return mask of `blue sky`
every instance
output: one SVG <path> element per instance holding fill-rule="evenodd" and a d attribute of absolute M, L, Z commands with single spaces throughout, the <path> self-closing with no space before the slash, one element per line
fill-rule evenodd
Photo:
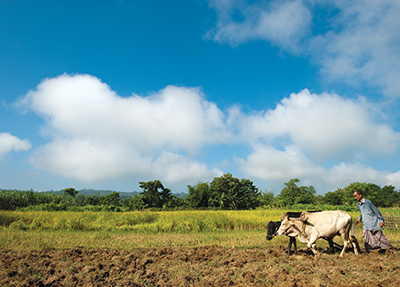
<path fill-rule="evenodd" d="M 214 0 L 140 1 L 17 1 L 1 0 L 0 8 L 0 188 L 7 189 L 59 190 L 67 187 L 105 189 L 124 191 L 139 191 L 138 182 L 159 179 L 174 192 L 187 192 L 186 186 L 202 182 L 211 182 L 213 178 L 229 172 L 238 177 L 251 179 L 258 188 L 278 193 L 291 178 L 298 178 L 301 185 L 313 185 L 319 195 L 346 186 L 355 181 L 400 187 L 399 125 L 400 75 L 400 1 L 330 1 L 308 0 L 279 1 Z"/>

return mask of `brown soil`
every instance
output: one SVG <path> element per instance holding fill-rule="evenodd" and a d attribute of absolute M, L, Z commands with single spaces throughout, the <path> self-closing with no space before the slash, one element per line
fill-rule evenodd
<path fill-rule="evenodd" d="M 242 250 L 217 246 L 207 246 L 194 248 L 158 248 L 127 250 L 97 250 L 78 248 L 62 250 L 20 251 L 0 250 L 0 286 L 7 286 L 263 286 L 267 285 L 276 286 L 400 286 L 400 267 L 399 254 L 391 251 L 383 252 L 375 250 L 368 254 L 355 255 L 348 251 L 342 259 L 337 254 L 331 255 L 322 250 L 320 260 L 315 263 L 314 256 L 303 248 L 298 255 L 286 256 L 284 247 L 268 248 L 258 248 Z"/>

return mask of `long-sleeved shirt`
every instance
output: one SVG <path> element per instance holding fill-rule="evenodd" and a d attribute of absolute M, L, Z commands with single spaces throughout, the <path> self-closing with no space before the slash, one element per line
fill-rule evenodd
<path fill-rule="evenodd" d="M 366 199 L 363 198 L 361 203 L 357 201 L 357 206 L 361 213 L 361 214 L 358 219 L 362 221 L 364 230 L 368 230 L 373 231 L 378 230 L 382 230 L 382 227 L 380 225 L 381 222 L 384 222 L 384 218 L 382 216 L 380 212 L 377 208 L 370 200 Z"/>

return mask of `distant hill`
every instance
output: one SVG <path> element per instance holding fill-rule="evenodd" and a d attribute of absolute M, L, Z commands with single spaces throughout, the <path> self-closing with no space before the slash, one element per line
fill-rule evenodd
<path fill-rule="evenodd" d="M 174 193 L 172 194 L 176 196 L 176 197 L 185 199 L 188 195 L 187 193 L 181 192 L 179 193 Z"/>

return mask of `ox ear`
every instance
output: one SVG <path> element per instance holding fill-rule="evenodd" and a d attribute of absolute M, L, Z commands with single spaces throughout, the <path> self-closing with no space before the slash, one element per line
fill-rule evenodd
<path fill-rule="evenodd" d="M 283 221 L 284 219 L 288 219 L 290 217 L 286 214 L 284 212 L 280 220 Z"/>

